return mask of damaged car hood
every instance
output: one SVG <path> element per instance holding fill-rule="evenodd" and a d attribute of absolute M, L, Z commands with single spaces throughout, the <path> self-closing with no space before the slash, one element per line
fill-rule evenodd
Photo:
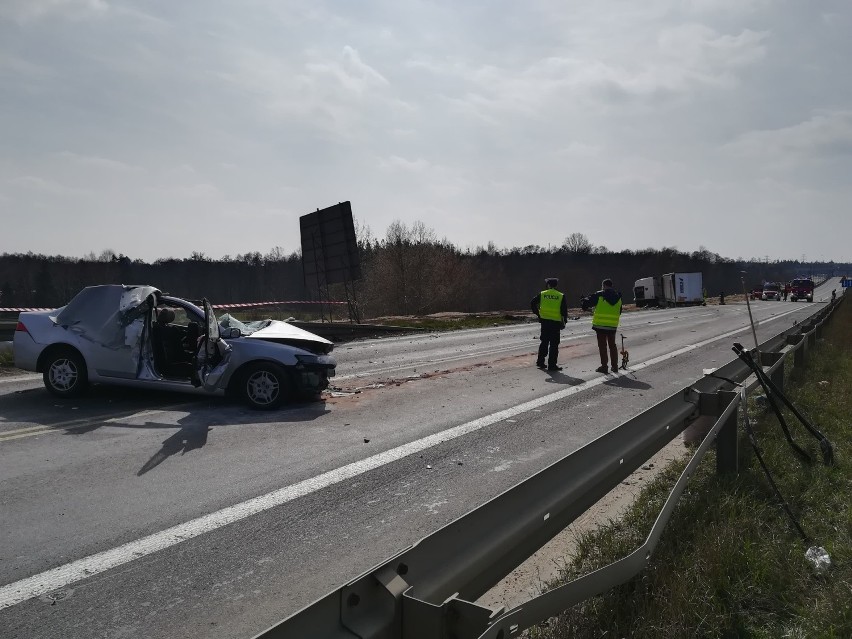
<path fill-rule="evenodd" d="M 256 339 L 292 345 L 314 352 L 330 353 L 333 348 L 333 342 L 320 336 L 295 326 L 290 322 L 268 319 L 244 323 L 226 314 L 219 317 L 219 323 L 222 328 L 239 328 L 243 338 Z"/>

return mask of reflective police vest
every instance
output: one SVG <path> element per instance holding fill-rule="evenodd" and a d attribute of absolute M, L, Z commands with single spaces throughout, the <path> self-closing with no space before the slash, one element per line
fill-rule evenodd
<path fill-rule="evenodd" d="M 592 322 L 593 327 L 608 328 L 617 328 L 619 323 L 620 313 L 623 301 L 619 298 L 615 304 L 611 304 L 605 300 L 601 294 L 598 300 L 595 309 Z"/>
<path fill-rule="evenodd" d="M 562 322 L 561 306 L 563 297 L 563 293 L 554 289 L 549 289 L 540 292 L 539 317 L 542 319 Z"/>

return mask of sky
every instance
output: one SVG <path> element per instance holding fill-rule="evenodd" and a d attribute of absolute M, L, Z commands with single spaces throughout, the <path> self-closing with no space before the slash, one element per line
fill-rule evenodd
<path fill-rule="evenodd" d="M 147 261 L 201 252 L 213 258 L 281 247 L 287 253 L 299 249 L 299 216 L 349 199 L 357 222 L 381 239 L 391 221 L 421 222 L 460 248 L 556 245 L 577 231 L 610 250 L 674 247 L 685 252 L 703 247 L 727 257 L 852 261 L 852 4 L 847 0 L 464 0 L 0 0 L 0 251 L 79 256 L 108 249 Z"/>

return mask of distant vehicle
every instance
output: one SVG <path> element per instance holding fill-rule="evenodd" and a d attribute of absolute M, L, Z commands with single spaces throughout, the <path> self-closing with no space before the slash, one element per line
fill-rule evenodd
<path fill-rule="evenodd" d="M 637 307 L 658 306 L 664 304 L 664 299 L 662 287 L 662 277 L 646 277 L 635 281 L 634 286 L 634 302 Z"/>
<path fill-rule="evenodd" d="M 634 301 L 637 307 L 658 306 L 670 306 L 701 305 L 705 304 L 702 273 L 698 272 L 691 273 L 671 273 L 660 276 L 643 277 L 634 282 Z"/>
<path fill-rule="evenodd" d="M 703 287 L 703 277 L 701 272 L 693 272 L 691 273 L 669 273 L 662 276 L 663 297 L 667 306 L 677 306 L 700 305 L 706 304 Z"/>
<path fill-rule="evenodd" d="M 750 299 L 757 300 L 761 299 L 763 291 L 763 287 L 759 286 L 754 288 L 749 294 Z"/>
<path fill-rule="evenodd" d="M 795 302 L 802 299 L 806 300 L 808 302 L 813 302 L 814 284 L 813 280 L 809 278 L 797 278 L 791 281 L 789 294 L 791 302 Z"/>
<path fill-rule="evenodd" d="M 199 304 L 165 295 L 152 286 L 103 285 L 84 288 L 64 307 L 51 311 L 21 312 L 13 339 L 16 367 L 42 373 L 46 389 L 59 397 L 72 397 L 83 393 L 91 382 L 156 389 L 233 395 L 257 409 L 273 409 L 300 395 L 315 395 L 327 387 L 336 367 L 332 342 L 286 322 L 267 320 L 246 325 L 226 315 L 219 324 L 207 299 Z"/>
<path fill-rule="evenodd" d="M 781 301 L 781 284 L 769 282 L 763 285 L 763 287 L 760 299 L 766 301 L 770 300 Z"/>

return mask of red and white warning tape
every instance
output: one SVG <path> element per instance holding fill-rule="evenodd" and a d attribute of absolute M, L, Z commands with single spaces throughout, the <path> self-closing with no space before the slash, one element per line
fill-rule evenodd
<path fill-rule="evenodd" d="M 320 301 L 298 300 L 283 301 L 255 302 L 245 303 L 219 304 L 211 305 L 216 309 L 251 308 L 270 306 L 296 304 L 323 304 L 344 305 L 349 303 L 344 301 Z M 57 310 L 53 308 L 16 307 L 9 307 L 5 308 L 0 308 L 0 312 L 17 312 L 44 311 Z"/>
<path fill-rule="evenodd" d="M 248 308 L 266 306 L 294 304 L 327 304 L 344 305 L 348 303 L 344 301 L 317 301 L 295 300 L 288 301 L 279 301 L 261 302 L 243 303 L 221 304 L 213 304 L 213 308 L 219 309 L 242 308 Z"/>

